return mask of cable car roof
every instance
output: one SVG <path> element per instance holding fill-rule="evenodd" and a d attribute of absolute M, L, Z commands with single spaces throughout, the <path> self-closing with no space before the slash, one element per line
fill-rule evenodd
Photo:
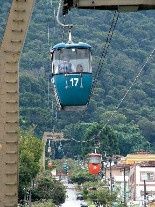
<path fill-rule="evenodd" d="M 65 49 L 63 48 L 69 49 L 73 48 L 84 49 L 90 49 L 91 47 L 89 44 L 81 42 L 77 43 L 62 43 L 64 42 L 56 44 L 53 48 L 52 46 L 50 50 L 52 52 L 54 50 Z"/>
<path fill-rule="evenodd" d="M 89 157 L 94 157 L 92 156 L 96 157 L 95 156 L 99 157 L 103 156 L 101 154 L 97 153 L 91 153 L 90 152 Z"/>

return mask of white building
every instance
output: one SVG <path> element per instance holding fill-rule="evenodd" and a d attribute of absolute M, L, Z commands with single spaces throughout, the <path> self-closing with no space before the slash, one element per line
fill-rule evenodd
<path fill-rule="evenodd" d="M 140 203 L 142 205 L 144 201 L 144 196 L 145 188 L 146 186 L 146 200 L 153 200 L 155 197 L 155 162 L 153 162 L 149 161 L 151 162 L 146 162 L 138 164 L 136 164 L 130 167 L 129 180 L 128 185 L 129 183 L 130 199 L 132 201 L 139 201 L 139 205 Z"/>
<path fill-rule="evenodd" d="M 118 165 L 113 165 L 111 168 L 111 175 L 113 179 L 112 180 L 113 189 L 119 189 L 119 197 L 123 202 L 124 200 L 124 196 L 126 196 L 126 203 L 128 200 L 128 191 L 129 193 L 128 186 L 128 181 L 129 167 L 126 166 L 121 164 L 116 164 Z M 109 178 L 109 186 L 110 184 L 110 168 L 107 168 L 106 176 L 108 180 Z"/>

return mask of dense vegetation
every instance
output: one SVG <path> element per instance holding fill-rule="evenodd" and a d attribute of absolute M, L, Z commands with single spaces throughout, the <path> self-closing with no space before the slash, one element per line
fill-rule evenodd
<path fill-rule="evenodd" d="M 20 159 L 19 172 L 19 178 L 20 182 L 19 189 L 19 197 L 23 195 L 23 189 L 29 187 L 30 184 L 32 180 L 36 177 L 39 172 L 40 168 L 40 164 L 39 161 L 41 157 L 42 153 L 43 145 L 41 141 L 34 136 L 29 132 L 29 134 L 22 133 L 20 137 L 19 154 Z"/>
<path fill-rule="evenodd" d="M 65 196 L 66 190 L 62 183 L 61 182 L 54 179 L 53 179 L 51 175 L 49 175 L 43 174 L 43 175 L 39 177 L 36 179 L 37 187 L 33 189 L 32 194 L 32 199 L 35 200 L 47 200 L 51 199 L 52 201 L 55 205 L 59 205 L 65 202 Z"/>
<path fill-rule="evenodd" d="M 84 198 L 90 205 L 91 206 L 96 206 L 101 205 L 105 206 L 109 204 L 109 206 L 113 203 L 115 202 L 117 205 L 115 206 L 120 206 L 120 207 L 124 206 L 120 204 L 121 201 L 122 200 L 117 198 L 118 193 L 120 189 L 117 187 L 116 186 L 113 190 L 113 192 L 110 192 L 108 184 L 108 182 L 104 182 L 103 178 L 101 182 L 100 178 L 95 175 L 90 175 L 87 170 L 88 169 L 82 168 L 84 169 L 79 169 L 73 172 L 70 178 L 73 183 L 78 183 L 78 190 L 82 192 Z M 94 204 L 96 205 L 93 205 Z"/>
<path fill-rule="evenodd" d="M 119 201 L 117 201 L 117 194 L 116 190 L 111 193 L 106 183 L 97 181 L 95 182 L 85 182 L 83 186 L 83 193 L 85 198 L 90 200 L 92 203 L 96 204 L 95 206 L 101 205 L 105 206 L 107 205 L 111 206 L 113 202 L 117 203 L 117 206 L 119 206 Z"/>
<path fill-rule="evenodd" d="M 77 112 L 72 113 L 66 112 L 65 113 L 59 112 L 56 115 L 56 106 L 52 107 L 53 94 L 51 85 L 49 81 L 50 71 L 50 65 L 49 46 L 62 41 L 67 41 L 67 31 L 63 31 L 55 21 L 54 14 L 57 9 L 58 3 L 56 0 L 50 1 L 38 0 L 36 4 L 24 48 L 20 65 L 20 121 L 21 127 L 25 129 L 34 126 L 36 134 L 41 137 L 44 131 L 51 131 L 54 126 L 56 130 L 64 130 L 68 138 L 72 138 L 80 140 L 87 140 L 89 135 L 86 131 L 92 130 L 89 125 L 95 125 L 104 131 L 104 125 L 110 117 L 109 126 L 111 132 L 117 139 L 117 146 L 112 149 L 122 154 L 125 154 L 140 148 L 148 149 L 148 145 L 151 150 L 155 150 L 155 86 L 154 82 L 155 74 L 155 62 L 154 56 L 146 66 L 137 82 L 121 105 L 119 111 L 114 113 L 116 107 L 149 55 L 155 44 L 154 34 L 155 34 L 155 11 L 148 11 L 132 13 L 121 13 L 116 28 L 107 56 L 105 60 L 91 99 L 88 110 L 83 116 Z M 94 74 L 97 69 L 100 58 L 110 26 L 114 12 L 107 11 L 85 10 L 79 10 L 73 9 L 65 21 L 70 22 L 76 25 L 73 30 L 74 42 L 81 41 L 91 44 L 93 49 L 93 68 Z M 3 34 L 8 10 L 10 5 L 9 1 L 0 1 L 0 34 L 1 40 Z M 79 153 L 75 148 L 75 142 L 65 144 L 65 151 L 68 151 L 69 156 L 76 155 Z M 83 121 L 83 127 L 79 122 Z M 50 35 L 48 40 L 48 30 Z M 94 123 L 100 123 L 98 126 Z"/>
<path fill-rule="evenodd" d="M 30 191 L 31 193 L 31 198 L 33 202 L 37 201 L 41 202 L 41 200 L 48 201 L 48 205 L 53 207 L 60 204 L 64 203 L 66 191 L 65 188 L 61 182 L 56 180 L 51 176 L 51 172 L 45 171 L 47 172 L 41 172 L 42 166 L 41 158 L 43 150 L 43 146 L 42 142 L 29 131 L 28 133 L 22 133 L 20 137 L 19 154 L 20 159 L 19 172 L 19 202 L 21 203 L 25 203 L 26 199 L 26 197 L 30 195 Z"/>

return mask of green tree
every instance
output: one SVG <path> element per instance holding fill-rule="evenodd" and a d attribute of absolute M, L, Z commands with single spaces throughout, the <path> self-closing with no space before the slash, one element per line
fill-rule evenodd
<path fill-rule="evenodd" d="M 105 128 L 105 125 L 101 123 L 95 123 L 88 127 L 84 137 L 85 142 L 83 144 L 85 150 L 85 154 L 87 154 L 95 150 L 95 146 L 98 146 L 98 152 L 100 153 L 104 153 L 106 150 L 108 155 L 119 154 L 118 140 L 118 136 L 117 135 L 114 131 L 112 127 L 106 126 Z"/>
<path fill-rule="evenodd" d="M 150 144 L 141 133 L 139 128 L 138 125 L 132 123 L 128 124 L 130 123 L 126 124 L 121 124 L 114 126 L 115 132 L 115 133 L 119 138 L 119 145 L 120 151 L 122 155 L 127 155 L 129 153 L 136 152 L 134 151 L 144 150 L 149 151 L 150 149 Z"/>
<path fill-rule="evenodd" d="M 88 182 L 84 183 L 83 188 L 83 192 L 86 198 L 91 200 L 91 201 L 97 205 L 104 205 L 102 206 L 110 205 L 117 200 L 117 192 L 115 192 L 115 191 L 111 193 L 109 189 L 109 186 L 104 182 L 97 181 L 95 182 Z"/>
<path fill-rule="evenodd" d="M 34 11 L 23 50 L 20 63 L 20 124 L 23 129 L 28 129 L 33 123 L 36 127 L 34 132 L 41 137 L 44 131 L 50 131 L 54 128 L 59 131 L 69 127 L 70 123 L 75 124 L 82 121 L 87 123 L 102 122 L 109 120 L 109 125 L 120 124 L 124 120 L 124 124 L 132 122 L 138 123 L 142 132 L 144 137 L 150 142 L 153 151 L 155 148 L 154 140 L 155 135 L 154 130 L 155 114 L 154 110 L 155 102 L 155 86 L 154 82 L 155 72 L 155 62 L 152 57 L 149 62 L 143 70 L 143 72 L 131 89 L 129 93 L 122 103 L 119 110 L 120 116 L 113 116 L 111 120 L 111 112 L 115 110 L 117 105 L 124 95 L 138 73 L 140 68 L 146 60 L 148 55 L 153 49 L 155 42 L 154 35 L 154 27 L 155 23 L 154 12 L 149 11 L 128 13 L 121 13 L 106 57 L 103 62 L 98 68 L 100 60 L 106 40 L 113 16 L 113 11 L 85 10 L 71 10 L 69 13 L 70 18 L 65 17 L 68 24 L 71 20 L 73 24 L 78 25 L 78 30 L 73 31 L 74 42 L 84 41 L 92 45 L 93 59 L 92 65 L 94 78 L 96 72 L 101 69 L 97 79 L 95 80 L 93 90 L 87 112 L 83 113 L 79 112 L 58 112 L 57 121 L 55 113 L 56 109 L 52 110 L 52 100 L 54 100 L 54 94 L 50 84 L 50 89 L 48 92 L 48 82 L 51 72 L 51 62 L 49 54 L 49 44 L 53 46 L 57 43 L 62 41 L 67 42 L 68 37 L 61 27 L 56 23 L 54 14 L 58 4 L 58 0 L 52 0 L 52 6 L 50 1 L 38 0 L 35 5 Z M 0 8 L 3 8 L 0 13 L 0 40 L 2 40 L 7 18 L 12 0 L 0 0 Z M 70 157 L 82 152 L 80 144 L 75 148 L 75 142 L 66 143 L 66 155 Z M 75 129 L 73 133 L 70 129 L 70 134 L 76 139 L 83 140 L 84 136 L 76 133 L 81 131 Z M 124 144 L 122 141 L 120 144 L 122 150 Z M 102 19 L 105 19 L 104 24 L 100 24 Z M 49 30 L 50 38 L 48 39 L 47 34 Z M 90 28 L 93 28 L 90 33 Z M 126 141 L 129 137 L 127 135 Z"/>
<path fill-rule="evenodd" d="M 74 171 L 71 176 L 72 177 L 70 177 L 72 181 L 79 184 L 79 185 L 85 182 L 92 181 L 96 180 L 97 178 L 94 176 L 89 174 L 88 170 L 86 169 L 79 169 L 75 171 Z"/>
<path fill-rule="evenodd" d="M 52 199 L 52 200 L 55 205 L 59 205 L 65 202 L 65 196 L 66 192 L 65 188 L 61 182 L 54 179 L 49 175 L 45 173 L 43 174 L 38 176 L 36 180 L 36 187 L 33 189 L 32 194 L 32 199 L 35 200 L 40 200 L 44 199 L 49 200 L 47 199 Z"/>
<path fill-rule="evenodd" d="M 38 173 L 40 169 L 40 161 L 39 163 L 42 153 L 43 145 L 41 141 L 33 135 L 32 134 L 31 132 L 22 132 L 20 138 L 19 154 L 20 158 L 19 173 L 19 199 L 22 199 L 24 195 L 24 188 L 28 188 L 30 186 L 31 182 L 36 176 Z"/>
<path fill-rule="evenodd" d="M 150 121 L 146 118 L 142 118 L 142 119 L 138 121 L 138 124 L 140 128 L 141 129 L 144 136 L 148 138 L 148 142 L 149 140 L 153 145 L 155 142 L 155 121 Z"/>
<path fill-rule="evenodd" d="M 52 200 L 47 200 L 49 201 L 45 201 L 43 202 L 39 201 L 39 203 L 37 202 L 32 204 L 32 207 L 55 207 L 55 205 Z"/>

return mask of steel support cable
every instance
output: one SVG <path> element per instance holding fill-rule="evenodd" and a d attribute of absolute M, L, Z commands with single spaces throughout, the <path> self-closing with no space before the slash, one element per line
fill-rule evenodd
<path fill-rule="evenodd" d="M 110 29 L 109 29 L 105 44 L 104 49 L 103 47 L 103 52 L 102 52 L 100 60 L 97 68 L 96 73 L 94 77 L 94 79 L 92 85 L 92 91 L 89 97 L 89 98 L 86 109 L 85 110 L 83 114 L 82 115 L 83 118 L 86 112 L 91 98 L 94 93 L 95 86 L 98 79 L 100 73 L 102 69 L 102 66 L 105 60 L 106 54 L 107 56 L 108 49 L 110 45 L 113 35 L 114 31 L 116 27 L 117 22 L 119 17 L 119 12 L 116 10 L 113 16 L 111 26 L 110 24 Z M 102 60 L 103 58 L 103 62 Z"/>
<path fill-rule="evenodd" d="M 64 41 L 65 35 L 65 27 L 63 27 L 62 30 L 62 43 Z M 66 20 L 64 15 L 63 17 L 63 22 L 65 25 L 66 21 L 64 20 Z"/>
<path fill-rule="evenodd" d="M 99 61 L 98 68 L 95 75 L 93 83 L 94 88 L 95 87 L 94 85 L 97 80 L 98 77 L 101 71 L 103 63 L 104 63 L 106 55 L 107 55 L 108 49 L 110 45 L 114 31 L 118 20 L 119 14 L 118 10 L 117 12 L 116 10 L 113 16 L 112 22 L 107 36 L 105 45 L 103 49 L 103 51 L 101 55 L 101 57 Z M 103 62 L 102 60 L 103 58 Z"/>
<path fill-rule="evenodd" d="M 108 49 L 110 45 L 114 32 L 115 29 L 118 21 L 119 16 L 119 12 L 117 11 L 116 10 L 113 16 L 112 22 L 109 30 L 108 33 L 106 40 L 105 47 L 104 45 L 103 51 L 101 55 L 101 57 L 99 61 L 98 67 L 97 68 L 96 73 L 94 77 L 94 79 L 92 85 L 92 91 L 89 98 L 87 105 L 87 107 L 88 107 L 90 100 L 92 96 L 93 94 L 94 96 L 94 91 L 96 84 L 98 80 L 99 74 L 101 73 L 102 67 L 105 61 L 105 58 L 108 52 Z M 84 117 L 84 114 L 83 115 Z"/>
<path fill-rule="evenodd" d="M 54 99 L 52 96 L 52 118 L 53 132 L 55 131 L 55 128 L 58 121 L 58 112 L 57 108 L 59 108 L 58 103 L 57 105 L 57 101 L 55 98 L 56 104 L 54 103 Z M 54 96 L 56 96 L 55 90 L 54 91 L 54 87 L 52 84 L 51 91 L 52 89 L 52 94 L 55 94 Z"/>
<path fill-rule="evenodd" d="M 105 124 L 103 128 L 105 128 L 110 121 L 114 114 L 114 113 L 118 112 L 117 111 L 120 107 L 123 102 L 131 90 L 132 88 L 135 84 L 138 79 L 142 73 L 145 67 L 148 63 L 149 61 L 152 57 L 155 51 L 155 47 L 147 58 L 145 62 L 141 68 L 140 66 L 140 69 L 138 73 L 127 90 L 126 91 L 124 95 L 116 107 L 116 108 L 111 115 Z M 88 140 L 82 141 L 84 143 L 85 142 L 89 142 L 95 139 L 96 137 L 96 136 L 94 137 L 93 138 Z M 99 137 L 101 133 L 102 130 L 100 130 L 97 135 Z M 78 142 L 82 142 L 80 141 L 78 141 L 72 138 L 72 140 Z"/>
<path fill-rule="evenodd" d="M 108 49 L 110 45 L 114 31 L 116 27 L 117 22 L 119 17 L 119 13 L 120 12 L 116 11 L 115 12 L 112 19 L 112 24 L 111 22 L 110 28 L 108 32 L 104 48 L 103 49 L 99 63 L 97 69 L 94 79 L 92 86 L 92 91 L 89 98 L 87 105 L 88 108 L 89 102 L 91 97 L 94 92 L 95 85 L 98 77 L 102 69 L 102 66 L 105 60 L 106 54 L 107 56 Z M 82 143 L 90 141 L 92 141 L 96 138 L 94 136 L 93 138 L 85 141 L 82 141 L 82 142 Z M 81 117 L 81 118 L 84 117 L 85 114 L 87 110 L 87 107 L 84 112 Z M 78 141 L 73 138 L 70 139 L 76 142 L 80 143 L 81 141 L 79 141 Z M 103 62 L 102 60 L 103 58 Z"/>

